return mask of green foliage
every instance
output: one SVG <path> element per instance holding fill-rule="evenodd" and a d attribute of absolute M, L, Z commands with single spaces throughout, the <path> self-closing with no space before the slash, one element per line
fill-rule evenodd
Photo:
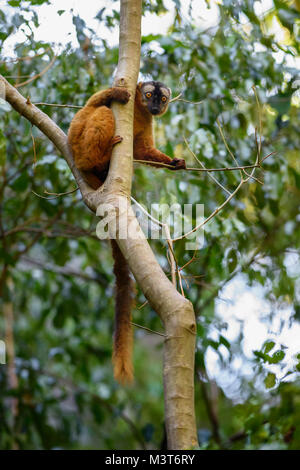
<path fill-rule="evenodd" d="M 183 135 L 193 152 L 209 168 L 234 166 L 227 145 L 240 165 L 253 165 L 257 152 L 257 140 L 262 139 L 262 158 L 274 152 L 255 175 L 264 185 L 253 179 L 206 227 L 204 246 L 182 272 L 185 294 L 193 302 L 197 316 L 196 401 L 200 449 L 298 449 L 300 440 L 299 378 L 300 356 L 291 352 L 292 344 L 281 344 L 279 332 L 299 325 L 299 252 L 300 122 L 299 99 L 296 95 L 299 72 L 290 60 L 298 54 L 299 4 L 274 1 L 274 7 L 263 15 L 257 15 L 254 2 L 224 1 L 219 7 L 219 22 L 215 28 L 206 29 L 182 13 L 180 1 L 175 1 L 174 23 L 166 35 L 149 35 L 142 38 L 141 76 L 162 80 L 172 88 L 173 94 L 199 104 L 174 101 L 166 115 L 157 123 L 156 145 L 171 155 L 186 159 L 189 167 L 199 166 L 184 144 Z M 113 381 L 110 356 L 113 325 L 113 291 L 112 258 L 106 242 L 100 242 L 95 235 L 97 220 L 82 203 L 78 191 L 56 198 L 44 192 L 59 194 L 74 190 L 75 184 L 70 170 L 47 139 L 0 99 L 0 207 L 1 311 L 11 307 L 14 314 L 15 363 L 18 385 L 15 390 L 10 384 L 9 366 L 0 365 L 0 449 L 47 449 L 59 448 L 76 449 L 157 449 L 164 443 L 163 393 L 161 375 L 162 337 L 135 328 L 135 385 L 131 388 L 121 388 Z M 67 43 L 48 72 L 19 89 L 34 102 L 82 105 L 92 93 L 111 84 L 119 52 L 99 35 L 105 26 L 114 31 L 119 21 L 118 2 L 110 11 L 102 7 L 97 16 L 99 27 L 96 33 L 78 16 L 71 13 L 79 47 Z M 53 55 L 54 45 L 36 41 L 33 33 L 39 22 L 39 8 L 46 0 L 11 1 L 4 12 L 0 11 L 0 72 L 12 83 L 21 83 L 44 69 Z M 149 209 L 151 203 L 204 203 L 206 217 L 229 195 L 204 173 L 159 171 L 135 165 L 133 197 Z M 232 322 L 219 313 L 225 288 L 242 277 L 246 291 L 261 287 L 267 307 L 256 314 L 269 332 L 264 340 L 249 353 L 244 347 L 252 334 L 242 310 L 234 323 L 240 325 L 235 335 L 230 334 Z M 160 332 L 162 327 L 155 313 L 146 305 L 134 311 L 134 322 Z M 66 133 L 75 109 L 43 106 L 44 110 Z M 14 45 L 15 61 L 3 57 L 7 42 L 21 27 L 26 30 L 26 40 Z M 240 179 L 239 171 L 213 173 L 226 190 L 233 191 Z M 176 260 L 181 267 L 191 260 L 194 252 L 185 250 L 185 240 L 175 244 Z M 163 14 L 166 10 L 163 0 L 144 1 L 144 13 Z M 151 241 L 163 269 L 169 273 L 165 244 Z M 271 27 L 275 20 L 286 36 L 280 42 Z M 0 317 L 0 339 L 4 338 L 7 316 Z M 213 354 L 217 371 L 210 377 L 209 358 Z M 146 298 L 138 291 L 137 306 L 144 304 Z M 13 416 L 13 399 L 18 403 L 17 415 Z M 244 293 L 238 290 L 230 301 L 236 300 Z M 225 142 L 216 123 L 220 122 Z M 59 17 L 70 12 L 58 10 Z M 191 221 L 194 226 L 197 220 L 193 213 Z M 258 107 L 253 86 L 259 99 Z"/>

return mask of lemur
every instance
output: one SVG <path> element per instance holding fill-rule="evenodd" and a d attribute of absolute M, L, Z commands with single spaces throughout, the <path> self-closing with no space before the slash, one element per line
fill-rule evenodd
<path fill-rule="evenodd" d="M 124 88 L 115 87 L 98 92 L 91 96 L 83 108 L 74 117 L 71 123 L 68 134 L 68 141 L 72 151 L 76 167 L 81 171 L 88 184 L 94 189 L 99 188 L 105 180 L 108 172 L 113 146 L 122 141 L 122 137 L 114 135 L 115 131 L 115 123 L 113 114 L 110 108 L 111 102 L 115 101 L 126 104 L 130 97 L 130 93 Z M 186 169 L 185 159 L 172 159 L 155 148 L 153 134 L 153 116 L 162 116 L 167 110 L 171 95 L 171 90 L 161 82 L 154 81 L 140 82 L 136 89 L 134 109 L 133 144 L 133 159 L 149 161 L 152 166 L 159 166 L 154 163 L 162 163 L 170 165 L 173 170 Z M 115 327 L 113 351 L 114 377 L 120 384 L 133 381 L 131 311 L 133 303 L 133 285 L 128 265 L 115 240 L 111 240 L 114 260 L 114 271 L 116 278 L 116 298 Z"/>

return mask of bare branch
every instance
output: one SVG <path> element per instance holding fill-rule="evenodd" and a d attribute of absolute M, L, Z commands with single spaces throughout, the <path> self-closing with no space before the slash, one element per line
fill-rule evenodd
<path fill-rule="evenodd" d="M 38 102 L 34 102 L 36 103 L 32 103 L 36 106 L 48 106 L 53 107 L 70 108 L 81 109 L 84 107 L 82 106 L 76 105 L 60 104 L 50 103 Z"/>
<path fill-rule="evenodd" d="M 40 72 L 36 74 L 30 78 L 23 82 L 15 84 L 15 88 L 19 88 L 28 84 L 40 77 L 44 75 L 51 67 L 54 63 L 57 57 L 55 54 L 54 56 L 46 67 Z"/>
<path fill-rule="evenodd" d="M 191 230 L 183 235 L 179 237 L 173 239 L 173 242 L 183 239 L 187 237 L 201 228 L 210 220 L 220 212 L 230 201 L 237 193 L 246 181 L 247 180 L 242 180 L 236 188 L 224 202 L 210 214 L 210 216 L 206 218 L 203 222 L 199 224 Z"/>
<path fill-rule="evenodd" d="M 54 196 L 50 197 L 43 196 L 39 194 L 32 190 L 31 192 L 38 197 L 43 199 L 50 200 L 58 198 L 62 196 L 68 195 L 73 193 L 77 191 L 79 189 L 78 185 L 75 189 L 66 192 L 60 193 L 54 193 L 48 192 L 45 190 L 44 189 L 44 193 Z"/>
<path fill-rule="evenodd" d="M 198 102 L 194 102 L 189 100 L 183 99 L 181 98 L 182 94 L 181 92 L 179 95 L 171 99 L 169 102 L 170 103 L 177 101 L 180 101 L 191 104 L 196 105 L 203 103 L 204 100 L 202 100 Z"/>
<path fill-rule="evenodd" d="M 252 164 L 254 165 L 249 165 L 233 167 L 210 168 L 203 167 L 205 168 L 190 167 L 180 170 L 182 171 L 188 171 L 205 172 L 209 173 L 210 172 L 215 172 L 234 171 L 248 169 L 256 168 L 260 168 L 260 164 Z M 174 174 L 178 172 L 174 172 L 174 166 L 159 162 L 155 162 L 155 166 L 160 167 L 165 167 L 165 168 L 173 170 Z M 153 162 L 149 162 L 142 160 L 138 160 L 134 159 L 133 163 L 148 165 L 153 167 Z M 201 164 L 199 160 L 198 160 L 200 165 Z M 269 155 L 265 157 L 266 159 Z"/>
<path fill-rule="evenodd" d="M 34 159 L 33 163 L 33 167 L 35 170 L 36 161 L 37 163 L 36 148 L 35 141 L 32 131 L 32 127 L 31 125 L 30 131 L 33 145 Z"/>
<path fill-rule="evenodd" d="M 207 170 L 204 165 L 197 157 L 193 151 L 191 149 L 185 137 L 185 136 L 183 137 L 186 145 L 189 151 L 196 160 L 200 165 L 203 168 L 197 169 L 200 171 L 205 171 Z M 221 187 L 221 189 L 225 191 L 226 193 L 230 195 L 231 193 L 220 183 L 219 182 L 214 176 L 209 173 L 208 174 L 208 175 L 217 185 Z"/>
<path fill-rule="evenodd" d="M 220 123 L 218 119 L 216 119 L 217 124 L 222 138 L 225 146 L 228 152 L 232 158 L 236 165 L 236 167 L 239 167 L 238 163 L 234 155 L 228 145 Z M 241 173 L 241 180 L 243 177 L 242 171 L 241 170 L 240 175 Z"/>
<path fill-rule="evenodd" d="M 253 85 L 252 88 L 254 92 L 256 100 L 257 108 L 258 112 L 259 126 L 259 137 L 258 154 L 258 161 L 260 161 L 261 152 L 262 146 L 262 120 L 260 104 L 257 92 L 255 85 Z"/>
<path fill-rule="evenodd" d="M 58 209 L 57 213 L 48 221 L 44 228 L 44 231 L 42 232 L 37 233 L 30 241 L 26 247 L 17 253 L 16 252 L 15 259 L 17 260 L 23 255 L 27 253 L 30 249 L 41 237 L 55 222 L 61 215 L 63 212 L 63 207 L 59 209 Z"/>
<path fill-rule="evenodd" d="M 60 267 L 60 266 L 53 265 L 47 262 L 36 260 L 38 259 L 33 259 L 27 256 L 23 255 L 20 259 L 20 261 L 29 264 L 38 268 L 42 270 L 52 272 L 64 276 L 72 277 L 76 277 L 89 282 L 94 282 L 99 284 L 104 287 L 107 287 L 107 281 L 105 278 L 98 274 L 95 276 L 89 275 L 85 273 L 81 270 L 79 271 L 71 267 L 67 266 Z"/>
<path fill-rule="evenodd" d="M 133 322 L 131 322 L 132 325 L 141 329 L 148 331 L 150 333 L 165 337 L 167 336 L 164 333 L 158 332 L 146 327 Z"/>
<path fill-rule="evenodd" d="M 35 59 L 35 58 L 43 56 L 46 53 L 52 49 L 49 47 L 47 47 L 43 52 L 32 56 L 25 56 L 17 58 L 14 58 L 3 60 L 0 61 L 0 64 L 4 64 L 8 63 L 15 62 L 27 61 Z"/>
<path fill-rule="evenodd" d="M 67 142 L 67 137 L 63 131 L 54 122 L 51 118 L 36 107 L 28 100 L 27 100 L 11 85 L 7 81 L 3 76 L 0 76 L 0 81 L 3 83 L 5 91 L 5 98 L 11 105 L 14 109 L 27 119 L 52 141 L 54 145 L 58 148 L 66 160 L 76 180 L 82 194 L 85 204 L 93 211 L 95 211 L 99 203 L 95 199 L 99 198 L 99 192 L 93 190 L 86 184 L 79 171 L 75 166 L 73 158 Z"/>

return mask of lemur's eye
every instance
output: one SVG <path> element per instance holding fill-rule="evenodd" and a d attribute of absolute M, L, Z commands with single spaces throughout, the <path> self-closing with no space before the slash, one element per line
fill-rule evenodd
<path fill-rule="evenodd" d="M 149 98 L 147 99 L 151 98 L 152 94 L 151 92 L 147 92 L 145 96 L 147 97 L 145 98 Z"/>
<path fill-rule="evenodd" d="M 163 103 L 164 101 L 164 104 L 167 100 L 166 96 L 162 96 L 162 98 L 161 99 Z"/>

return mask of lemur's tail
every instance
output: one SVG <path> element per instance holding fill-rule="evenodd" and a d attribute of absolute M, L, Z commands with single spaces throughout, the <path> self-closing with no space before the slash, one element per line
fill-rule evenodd
<path fill-rule="evenodd" d="M 131 311 L 134 301 L 134 289 L 133 280 L 131 279 L 129 267 L 118 245 L 115 240 L 111 240 L 112 250 L 114 261 L 114 273 L 116 278 L 115 313 L 115 328 L 112 360 L 114 367 L 114 377 L 121 384 L 133 382 L 133 365 L 132 360 L 133 338 L 133 334 L 131 322 Z"/>

